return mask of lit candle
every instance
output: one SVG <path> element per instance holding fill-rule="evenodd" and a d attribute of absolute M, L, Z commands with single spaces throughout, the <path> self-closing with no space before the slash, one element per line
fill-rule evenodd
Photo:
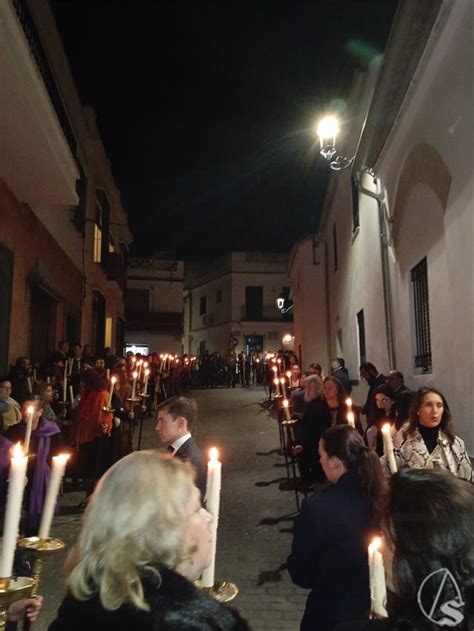
<path fill-rule="evenodd" d="M 393 474 L 397 472 L 397 466 L 394 454 L 394 448 L 391 433 L 391 428 L 389 423 L 385 423 L 382 428 L 384 451 L 390 471 Z"/>
<path fill-rule="evenodd" d="M 291 379 L 292 374 L 291 371 L 287 371 L 286 374 L 287 380 L 288 378 L 288 384 L 290 388 L 292 386 Z"/>
<path fill-rule="evenodd" d="M 134 371 L 132 375 L 133 377 L 132 394 L 131 398 L 135 400 L 136 386 L 138 374 L 137 371 Z"/>
<path fill-rule="evenodd" d="M 24 489 L 25 489 L 26 473 L 28 459 L 22 450 L 19 443 L 14 448 L 9 477 L 8 492 L 5 515 L 2 544 L 2 550 L 0 562 L 0 574 L 3 579 L 9 578 L 12 574 L 14 556 L 18 535 Z"/>
<path fill-rule="evenodd" d="M 289 401 L 285 398 L 283 401 L 283 406 L 285 418 L 286 420 L 290 420 Z"/>
<path fill-rule="evenodd" d="M 281 379 L 280 377 L 281 391 L 282 389 L 282 394 L 286 399 L 286 394 L 285 379 L 283 376 Z"/>
<path fill-rule="evenodd" d="M 386 601 L 386 591 L 385 574 L 382 555 L 379 549 L 381 542 L 380 537 L 375 537 L 370 544 L 368 548 L 369 564 L 369 574 L 371 601 L 371 615 L 378 617 L 388 617 L 385 607 Z"/>
<path fill-rule="evenodd" d="M 71 385 L 69 386 L 69 390 L 71 405 L 73 405 L 74 401 L 74 399 L 73 386 Z"/>
<path fill-rule="evenodd" d="M 61 482 L 64 475 L 65 469 L 69 456 L 68 454 L 62 454 L 52 458 L 52 468 L 50 481 L 47 492 L 43 509 L 38 535 L 39 539 L 43 540 L 48 538 L 52 521 L 57 498 Z"/>
<path fill-rule="evenodd" d="M 117 380 L 117 377 L 113 376 L 112 377 L 110 381 L 110 389 L 109 393 L 108 408 L 111 409 L 112 405 L 112 398 L 115 384 Z"/>
<path fill-rule="evenodd" d="M 346 401 L 347 411 L 348 413 L 352 412 L 352 400 L 351 398 L 347 398 Z"/>
<path fill-rule="evenodd" d="M 145 378 L 143 388 L 143 394 L 147 395 L 148 379 L 149 381 L 150 370 L 148 369 L 146 369 L 144 375 L 145 373 Z"/>
<path fill-rule="evenodd" d="M 137 366 L 138 372 L 137 378 L 140 379 L 141 371 L 143 362 L 144 361 L 140 360 L 137 362 Z"/>
<path fill-rule="evenodd" d="M 29 405 L 26 411 L 27 420 L 23 450 L 25 455 L 28 455 L 30 441 L 32 429 L 32 425 L 34 412 L 34 407 Z"/>
<path fill-rule="evenodd" d="M 274 379 L 275 391 L 275 396 L 280 396 L 279 379 L 277 378 Z"/>
<path fill-rule="evenodd" d="M 218 453 L 216 448 L 210 449 L 210 459 L 208 465 L 206 495 L 206 509 L 212 515 L 213 519 L 211 526 L 211 561 L 208 567 L 204 571 L 202 575 L 202 585 L 209 588 L 214 586 L 215 578 L 215 564 L 216 550 L 217 532 L 219 516 L 221 481 L 221 464 L 218 460 Z"/>
<path fill-rule="evenodd" d="M 347 413 L 347 419 L 349 426 L 350 426 L 355 429 L 355 422 L 354 413 L 351 411 Z"/>

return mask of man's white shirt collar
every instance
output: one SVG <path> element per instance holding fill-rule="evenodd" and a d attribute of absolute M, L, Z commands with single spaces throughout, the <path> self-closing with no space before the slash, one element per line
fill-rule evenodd
<path fill-rule="evenodd" d="M 182 445 L 190 438 L 191 438 L 191 433 L 188 432 L 188 433 L 181 437 L 175 440 L 171 445 L 174 451 L 173 450 L 173 455 L 177 452 Z"/>

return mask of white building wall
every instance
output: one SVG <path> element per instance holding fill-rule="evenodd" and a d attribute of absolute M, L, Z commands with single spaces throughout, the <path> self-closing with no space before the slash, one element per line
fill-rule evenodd
<path fill-rule="evenodd" d="M 151 332 L 127 330 L 125 333 L 125 343 L 140 345 L 144 344 L 149 346 L 150 352 L 181 354 L 182 350 L 182 345 L 181 336 L 177 336 L 155 333 Z"/>

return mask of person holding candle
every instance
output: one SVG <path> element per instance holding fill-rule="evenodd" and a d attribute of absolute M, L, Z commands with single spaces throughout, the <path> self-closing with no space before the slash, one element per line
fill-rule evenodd
<path fill-rule="evenodd" d="M 52 407 L 52 405 L 54 398 L 54 392 L 51 384 L 46 382 L 47 381 L 43 381 L 36 384 L 34 389 L 34 393 L 42 398 L 44 402 L 43 416 L 48 419 L 54 422 L 58 422 L 57 416 Z"/>
<path fill-rule="evenodd" d="M 192 584 L 210 563 L 211 543 L 210 529 L 212 518 L 202 507 L 190 467 L 176 458 L 170 458 L 155 451 L 139 451 L 127 456 L 115 464 L 98 484 L 89 504 L 79 538 L 67 561 L 66 568 L 68 594 L 63 601 L 49 631 L 114 631 L 118 629 L 137 629 L 153 631 L 243 631 L 249 628 L 237 612 L 202 593 Z"/>
<path fill-rule="evenodd" d="M 196 472 L 196 485 L 201 492 L 201 499 L 205 498 L 207 470 L 206 464 L 202 453 L 191 433 L 197 423 L 197 405 L 194 400 L 184 397 L 173 397 L 162 402 L 157 408 L 157 422 L 156 429 L 160 444 L 166 447 L 168 452 L 174 457 L 191 462 Z"/>
<path fill-rule="evenodd" d="M 392 435 L 401 427 L 398 424 L 395 408 L 395 394 L 391 387 L 387 384 L 382 384 L 375 389 L 374 394 L 374 398 L 376 409 L 372 424 L 367 429 L 364 436 L 366 444 L 377 452 L 380 457 L 384 454 L 383 439 L 381 431 L 383 426 L 388 423 L 391 427 Z"/>
<path fill-rule="evenodd" d="M 104 379 L 95 369 L 89 369 L 82 374 L 81 379 L 83 386 L 83 391 L 79 405 L 77 409 L 71 431 L 72 440 L 77 451 L 79 476 L 86 480 L 86 498 L 78 507 L 83 508 L 97 481 L 106 470 L 110 462 L 110 435 L 112 427 L 113 415 L 107 411 L 109 393 Z"/>
<path fill-rule="evenodd" d="M 404 425 L 393 437 L 395 460 L 399 471 L 402 467 L 417 468 L 437 468 L 446 469 L 456 476 L 473 482 L 473 469 L 462 439 L 456 435 L 452 421 L 452 417 L 447 400 L 441 392 L 431 387 L 422 387 L 415 394 L 411 408 L 409 422 Z M 386 475 L 390 475 L 387 458 L 382 456 L 381 461 Z"/>
<path fill-rule="evenodd" d="M 27 509 L 24 528 L 26 536 L 36 535 L 39 525 L 47 488 L 50 478 L 52 457 L 57 455 L 63 448 L 63 440 L 58 424 L 43 416 L 44 401 L 41 397 L 34 395 L 22 404 L 22 420 L 18 424 L 10 426 L 5 433 L 5 438 L 14 444 L 19 442 L 24 443 L 27 431 L 28 409 L 31 408 L 31 433 L 28 452 L 27 486 L 25 492 Z"/>
<path fill-rule="evenodd" d="M 350 407 L 350 411 L 347 403 L 347 395 L 343 385 L 337 377 L 329 376 L 323 380 L 323 404 L 322 409 L 323 413 L 326 417 L 326 421 L 332 426 L 335 425 L 348 424 L 348 414 L 351 410 L 354 415 L 354 422 L 355 428 L 361 434 L 363 433 L 359 415 L 356 408 Z"/>
<path fill-rule="evenodd" d="M 464 631 L 471 631 L 474 606 L 474 539 L 472 527 L 474 520 L 474 486 L 442 470 L 405 468 L 391 477 L 388 501 L 383 524 L 384 539 L 381 550 L 383 555 L 386 579 L 388 618 L 381 620 L 361 620 L 337 626 L 337 631 L 348 631 L 410 629 L 423 631 L 454 628 Z"/>
<path fill-rule="evenodd" d="M 288 570 L 294 583 L 303 588 L 311 589 L 301 624 L 301 631 L 331 631 L 336 624 L 344 621 L 368 617 L 370 606 L 368 552 L 367 545 L 371 532 L 376 532 L 380 528 L 384 505 L 384 480 L 377 455 L 365 445 L 359 433 L 348 425 L 335 425 L 323 433 L 319 442 L 319 453 L 321 465 L 330 485 L 320 493 L 304 499 L 300 513 L 295 522 L 292 549 L 287 561 Z"/>

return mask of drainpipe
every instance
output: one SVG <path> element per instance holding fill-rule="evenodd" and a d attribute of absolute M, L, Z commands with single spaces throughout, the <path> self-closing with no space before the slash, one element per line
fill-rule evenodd
<path fill-rule="evenodd" d="M 366 169 L 355 174 L 358 191 L 363 194 L 376 200 L 378 205 L 379 233 L 380 238 L 382 273 L 385 316 L 387 346 L 390 369 L 396 369 L 396 354 L 394 325 L 393 304 L 388 252 L 388 236 L 385 219 L 386 213 L 385 194 L 379 180 L 372 171 Z M 365 188 L 362 183 L 361 173 L 365 173 L 371 176 L 380 187 L 381 192 L 377 193 Z"/>
<path fill-rule="evenodd" d="M 327 374 L 330 374 L 330 363 L 333 356 L 332 354 L 331 339 L 331 317 L 330 302 L 329 277 L 329 250 L 327 241 L 324 238 L 324 247 L 325 269 L 325 294 L 326 316 L 326 335 L 327 353 L 328 361 L 327 370 L 328 370 Z"/>

